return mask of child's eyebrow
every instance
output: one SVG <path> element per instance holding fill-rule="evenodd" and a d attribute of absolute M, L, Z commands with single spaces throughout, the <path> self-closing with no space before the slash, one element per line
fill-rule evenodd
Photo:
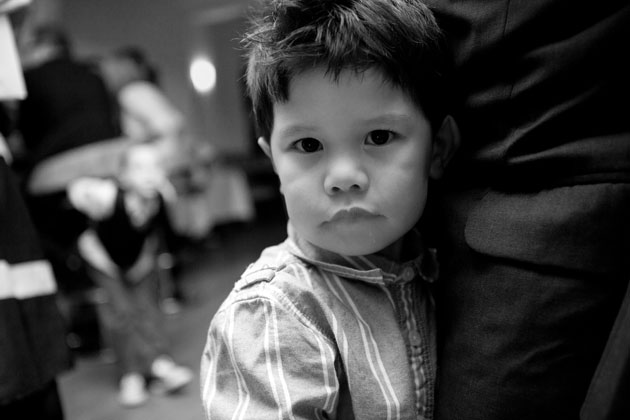
<path fill-rule="evenodd" d="M 278 130 L 277 135 L 282 138 L 299 136 L 307 134 L 312 133 L 317 130 L 317 127 L 308 125 L 288 125 Z"/>
<path fill-rule="evenodd" d="M 392 113 L 381 114 L 366 118 L 361 121 L 361 124 L 370 125 L 377 125 L 379 124 L 388 125 L 407 124 L 415 120 L 418 116 L 413 116 L 405 112 L 390 112 Z"/>

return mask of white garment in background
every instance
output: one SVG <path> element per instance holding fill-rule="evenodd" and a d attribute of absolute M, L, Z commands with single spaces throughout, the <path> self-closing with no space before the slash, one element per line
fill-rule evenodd
<path fill-rule="evenodd" d="M 0 99 L 23 99 L 26 95 L 26 91 L 20 62 L 10 21 L 5 13 L 5 9 L 8 10 L 15 3 L 20 2 L 8 1 L 0 1 L 0 57 L 2 57 L 2 65 L 0 65 Z"/>
<path fill-rule="evenodd" d="M 184 119 L 182 115 L 156 86 L 148 82 L 138 80 L 127 85 L 119 91 L 118 98 L 122 113 L 121 117 L 122 129 L 125 135 L 135 139 L 142 139 L 157 138 L 165 136 L 179 136 L 184 127 Z"/>
<path fill-rule="evenodd" d="M 160 89 L 153 84 L 145 81 L 135 81 L 123 87 L 118 93 L 118 99 L 121 110 L 121 125 L 123 133 L 126 137 L 140 141 L 150 140 L 159 147 L 167 172 L 172 172 L 189 165 L 194 152 L 192 142 L 185 125 L 186 121 L 183 115 L 172 103 Z"/>

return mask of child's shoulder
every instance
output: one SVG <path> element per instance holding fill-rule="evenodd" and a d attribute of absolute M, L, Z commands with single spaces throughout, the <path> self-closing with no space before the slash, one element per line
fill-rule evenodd
<path fill-rule="evenodd" d="M 322 297 L 321 290 L 313 285 L 317 283 L 314 271 L 292 253 L 287 240 L 285 242 L 265 249 L 257 260 L 249 265 L 235 284 L 230 294 L 223 302 L 214 318 L 213 324 L 219 324 L 225 321 L 226 314 L 247 314 L 242 320 L 252 318 L 252 322 L 257 316 L 257 312 L 265 313 L 270 308 L 274 308 L 274 312 L 281 318 L 287 319 L 291 318 L 311 330 L 316 330 L 326 338 L 331 339 L 330 328 L 327 321 L 326 299 Z"/>
<path fill-rule="evenodd" d="M 264 249 L 257 260 L 248 266 L 234 286 L 234 291 L 244 290 L 255 287 L 262 284 L 273 284 L 274 287 L 282 289 L 299 285 L 298 277 L 301 277 L 303 262 L 290 252 L 289 240 Z"/>

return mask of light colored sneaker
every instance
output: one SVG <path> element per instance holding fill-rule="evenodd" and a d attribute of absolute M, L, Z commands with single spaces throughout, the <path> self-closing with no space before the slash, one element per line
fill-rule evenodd
<path fill-rule="evenodd" d="M 181 304 L 173 297 L 168 297 L 163 300 L 160 305 L 162 312 L 166 315 L 174 315 L 179 314 L 182 310 Z"/>
<path fill-rule="evenodd" d="M 151 387 L 151 391 L 159 394 L 172 393 L 179 391 L 192 381 L 194 375 L 191 369 L 177 364 L 170 358 L 162 356 L 156 359 L 152 364 L 151 371 L 156 380 Z"/>
<path fill-rule="evenodd" d="M 126 374 L 121 378 L 119 392 L 119 401 L 122 406 L 130 408 L 142 405 L 147 401 L 149 396 L 146 387 L 146 383 L 144 377 L 139 373 L 134 372 Z"/>

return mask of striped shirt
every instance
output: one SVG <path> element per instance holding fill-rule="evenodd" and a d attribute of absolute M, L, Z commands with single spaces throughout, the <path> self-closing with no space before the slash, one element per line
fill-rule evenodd
<path fill-rule="evenodd" d="M 431 250 L 408 262 L 396 263 L 379 256 L 346 257 L 317 248 L 301 239 L 289 227 L 289 238 L 281 244 L 264 250 L 258 261 L 250 265 L 211 321 L 201 366 L 201 392 L 206 419 L 431 419 L 433 415 L 436 361 L 435 351 L 434 306 L 429 289 L 437 271 L 435 253 Z"/>

